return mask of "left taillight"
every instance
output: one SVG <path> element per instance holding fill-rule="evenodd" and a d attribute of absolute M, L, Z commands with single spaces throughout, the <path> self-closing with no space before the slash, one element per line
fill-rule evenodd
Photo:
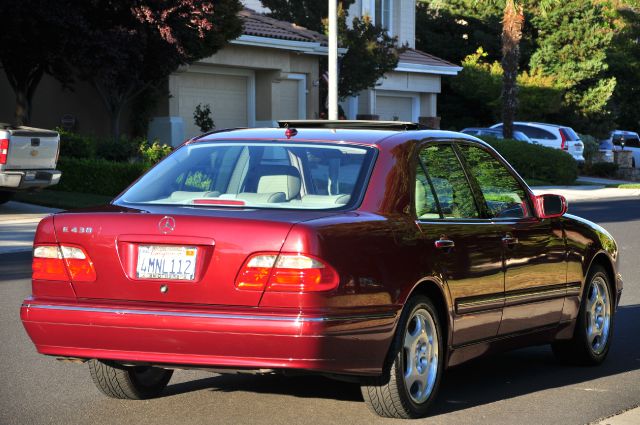
<path fill-rule="evenodd" d="M 335 269 L 322 260 L 315 257 L 303 254 L 285 253 L 258 253 L 249 257 L 238 274 L 236 281 L 236 288 L 247 290 L 261 290 L 283 292 L 313 292 L 334 290 L 339 284 L 339 277 Z"/>
<path fill-rule="evenodd" d="M 0 139 L 0 165 L 3 165 L 7 163 L 8 152 L 9 146 L 9 139 Z"/>
<path fill-rule="evenodd" d="M 37 245 L 34 249 L 32 268 L 33 272 L 32 279 L 86 282 L 92 282 L 96 280 L 96 272 L 92 261 L 84 249 L 78 246 L 62 245 Z"/>

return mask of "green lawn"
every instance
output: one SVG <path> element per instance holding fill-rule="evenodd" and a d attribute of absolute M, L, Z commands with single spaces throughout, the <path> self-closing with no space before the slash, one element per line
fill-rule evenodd
<path fill-rule="evenodd" d="M 113 198 L 108 196 L 83 193 L 48 190 L 34 192 L 19 192 L 15 195 L 14 200 L 33 204 L 62 209 L 68 209 L 81 208 L 108 204 Z"/>
<path fill-rule="evenodd" d="M 625 189 L 640 189 L 640 183 L 627 183 L 625 184 L 621 184 L 617 186 L 618 188 Z"/>

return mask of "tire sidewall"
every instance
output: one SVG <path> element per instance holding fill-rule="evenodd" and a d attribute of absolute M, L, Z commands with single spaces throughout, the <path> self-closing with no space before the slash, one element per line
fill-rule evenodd
<path fill-rule="evenodd" d="M 614 330 L 615 318 L 615 300 L 613 296 L 610 279 L 605 270 L 599 267 L 595 267 L 589 274 L 585 286 L 579 314 L 576 331 L 576 335 L 584 346 L 585 353 L 589 356 L 593 364 L 598 364 L 604 361 L 609 351 Z M 605 348 L 602 352 L 598 354 L 594 353 L 588 340 L 587 331 L 587 298 L 596 277 L 600 277 L 605 281 L 608 293 L 611 311 L 610 312 L 610 326 Z"/>
<path fill-rule="evenodd" d="M 443 332 L 439 315 L 435 307 L 429 298 L 422 296 L 416 296 L 411 299 L 404 309 L 402 319 L 398 326 L 394 361 L 392 366 L 395 370 L 396 384 L 404 406 L 409 408 L 412 417 L 417 418 L 425 416 L 430 406 L 437 395 L 442 375 L 445 353 L 443 339 Z M 410 318 L 420 309 L 426 310 L 431 316 L 434 322 L 438 338 L 438 363 L 436 380 L 433 389 L 431 393 L 425 402 L 418 404 L 413 401 L 405 384 L 404 379 L 405 362 L 403 352 L 403 344 Z"/>

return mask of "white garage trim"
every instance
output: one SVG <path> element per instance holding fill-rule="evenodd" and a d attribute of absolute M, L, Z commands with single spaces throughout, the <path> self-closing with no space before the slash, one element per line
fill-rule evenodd
<path fill-rule="evenodd" d="M 412 115 L 411 120 L 418 123 L 420 114 L 420 94 L 412 92 L 392 91 L 380 91 L 376 90 L 376 99 L 378 96 L 382 97 L 386 96 L 391 97 L 402 97 L 411 98 L 412 102 Z M 376 104 L 374 110 L 377 110 L 377 104 Z"/>

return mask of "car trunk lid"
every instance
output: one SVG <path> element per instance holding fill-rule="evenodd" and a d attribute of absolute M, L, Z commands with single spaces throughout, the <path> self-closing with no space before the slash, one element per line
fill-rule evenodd
<path fill-rule="evenodd" d="M 231 214 L 227 211 L 206 211 L 191 209 L 195 214 L 187 215 L 178 208 L 145 212 L 134 210 L 127 212 L 112 207 L 99 212 L 71 213 L 58 214 L 54 218 L 56 235 L 59 243 L 83 247 L 93 262 L 97 277 L 95 282 L 72 282 L 77 298 L 92 299 L 248 306 L 258 306 L 262 291 L 235 290 L 235 278 L 243 263 L 250 254 L 256 252 L 279 252 L 291 227 L 299 221 L 324 215 L 320 212 L 301 214 L 283 214 L 279 217 L 259 211 L 244 211 Z M 190 250 L 195 266 L 179 279 L 165 275 L 174 271 L 179 259 L 185 260 Z M 162 250 L 174 251 L 168 258 Z M 138 262 L 139 257 L 145 261 L 142 268 Z M 174 264 L 169 264 L 173 255 Z M 153 249 L 161 249 L 154 254 Z"/>

